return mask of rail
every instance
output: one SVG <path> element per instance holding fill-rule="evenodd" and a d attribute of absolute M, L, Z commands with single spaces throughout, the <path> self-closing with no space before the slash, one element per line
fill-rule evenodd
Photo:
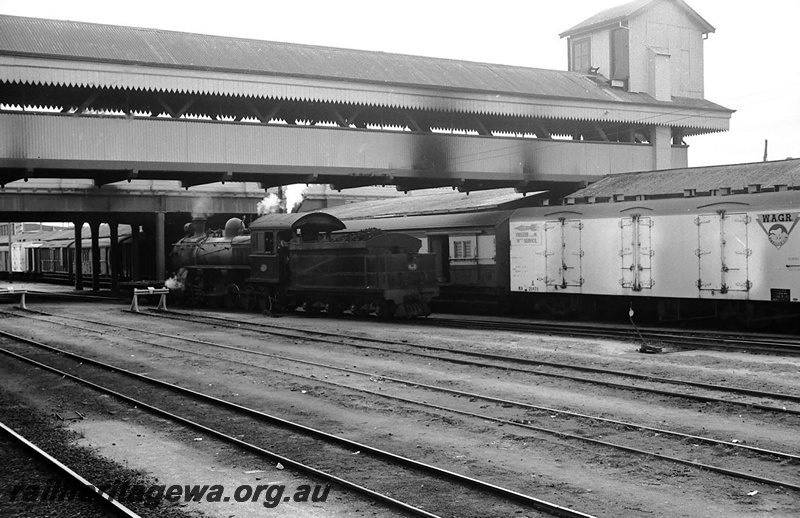
<path fill-rule="evenodd" d="M 0 432 L 3 432 L 12 438 L 16 442 L 36 455 L 52 468 L 63 475 L 68 479 L 74 482 L 85 491 L 104 504 L 110 507 L 116 516 L 122 516 L 128 518 L 140 518 L 140 516 L 117 501 L 111 496 L 106 493 L 54 457 L 49 454 L 3 423 L 0 423 Z"/>

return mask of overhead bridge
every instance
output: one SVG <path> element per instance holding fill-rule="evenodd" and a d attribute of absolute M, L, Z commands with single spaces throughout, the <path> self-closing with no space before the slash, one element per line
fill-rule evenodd
<path fill-rule="evenodd" d="M 295 183 L 324 183 L 344 188 L 366 185 L 396 185 L 401 191 L 445 185 L 467 190 L 514 186 L 522 192 L 593 180 L 610 173 L 687 166 L 685 136 L 727 130 L 731 111 L 702 99 L 673 98 L 668 103 L 612 86 L 598 74 L 535 69 L 391 54 L 62 21 L 0 16 L 0 186 L 31 178 L 90 178 L 96 186 L 141 180 L 177 180 L 182 187 L 218 182 L 256 182 L 265 187 Z"/>
<path fill-rule="evenodd" d="M 152 118 L 13 113 L 0 113 L 0 131 L 5 137 L 0 148 L 0 186 L 36 178 L 89 178 L 95 187 L 138 180 L 177 180 L 183 188 L 219 182 L 258 182 L 262 188 L 298 183 L 331 184 L 338 189 L 370 185 L 395 185 L 401 191 L 450 185 L 465 191 L 501 187 L 515 187 L 524 192 L 554 188 L 558 184 L 598 179 L 610 171 L 641 170 L 649 165 L 653 149 L 646 145 L 582 141 L 459 135 L 402 131 L 379 131 L 311 126 Z M 682 147 L 670 151 L 680 156 Z"/>
<path fill-rule="evenodd" d="M 727 130 L 732 111 L 698 97 L 654 96 L 615 85 L 596 70 L 559 71 L 155 30 L 0 15 L 0 221 L 49 220 L 75 222 L 77 243 L 81 226 L 88 221 L 96 239 L 99 223 L 128 224 L 155 236 L 155 276 L 164 279 L 166 247 L 193 205 L 209 196 L 208 214 L 254 214 L 255 203 L 268 187 L 302 183 L 330 184 L 337 189 L 371 185 L 392 185 L 403 191 L 444 186 L 466 191 L 512 186 L 520 192 L 548 190 L 557 197 L 608 174 L 688 166 L 686 136 Z M 662 51 L 658 64 L 669 58 Z M 231 185 L 245 186 L 239 193 Z"/>

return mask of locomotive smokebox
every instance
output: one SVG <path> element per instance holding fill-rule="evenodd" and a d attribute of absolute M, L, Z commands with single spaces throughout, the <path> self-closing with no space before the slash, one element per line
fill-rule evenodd
<path fill-rule="evenodd" d="M 194 217 L 192 220 L 192 225 L 194 233 L 194 237 L 201 237 L 205 236 L 205 229 L 206 219 L 202 217 Z"/>

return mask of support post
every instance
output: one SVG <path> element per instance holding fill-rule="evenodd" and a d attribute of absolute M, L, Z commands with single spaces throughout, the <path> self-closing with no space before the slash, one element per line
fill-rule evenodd
<path fill-rule="evenodd" d="M 14 224 L 8 221 L 7 226 L 8 235 L 7 233 L 8 245 L 8 252 L 6 256 L 6 270 L 8 273 L 8 282 L 13 284 L 13 276 L 12 245 L 12 238 L 14 231 Z"/>
<path fill-rule="evenodd" d="M 156 229 L 156 241 L 155 245 L 156 251 L 156 281 L 164 281 L 166 272 L 165 230 L 165 212 L 156 212 L 156 219 L 155 223 Z"/>
<path fill-rule="evenodd" d="M 130 274 L 131 276 L 131 281 L 139 281 L 141 277 L 140 271 L 140 262 L 141 258 L 140 249 L 140 224 L 131 224 L 131 270 Z"/>
<path fill-rule="evenodd" d="M 109 223 L 110 251 L 110 267 L 111 281 L 110 288 L 112 292 L 117 292 L 120 273 L 120 258 L 121 256 L 119 246 L 118 228 L 119 226 L 117 222 Z"/>
<path fill-rule="evenodd" d="M 82 221 L 76 221 L 74 224 L 74 235 L 75 239 L 74 244 L 74 248 L 75 256 L 73 262 L 73 269 L 75 276 L 75 289 L 79 291 L 83 290 L 83 279 L 82 256 L 82 230 L 84 222 Z"/>
<path fill-rule="evenodd" d="M 100 291 L 100 259 L 99 236 L 99 229 L 100 223 L 97 221 L 90 221 L 91 238 L 92 280 L 92 291 Z"/>

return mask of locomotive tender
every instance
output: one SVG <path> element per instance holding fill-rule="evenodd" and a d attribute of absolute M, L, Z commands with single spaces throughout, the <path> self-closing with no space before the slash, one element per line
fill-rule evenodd
<path fill-rule="evenodd" d="M 419 254 L 420 240 L 403 234 L 371 231 L 345 237 L 332 237 L 330 233 L 346 228 L 341 221 L 325 212 L 299 214 L 268 214 L 257 219 L 245 230 L 241 220 L 233 218 L 227 222 L 224 232 L 206 233 L 202 219 L 187 225 L 187 235 L 172 247 L 172 266 L 177 271 L 178 291 L 173 283 L 173 293 L 191 302 L 206 302 L 250 309 L 286 310 L 302 307 L 307 311 L 325 310 L 334 315 L 350 309 L 356 315 L 375 312 L 383 316 L 409 317 L 429 315 L 428 301 L 437 294 L 433 254 Z"/>

